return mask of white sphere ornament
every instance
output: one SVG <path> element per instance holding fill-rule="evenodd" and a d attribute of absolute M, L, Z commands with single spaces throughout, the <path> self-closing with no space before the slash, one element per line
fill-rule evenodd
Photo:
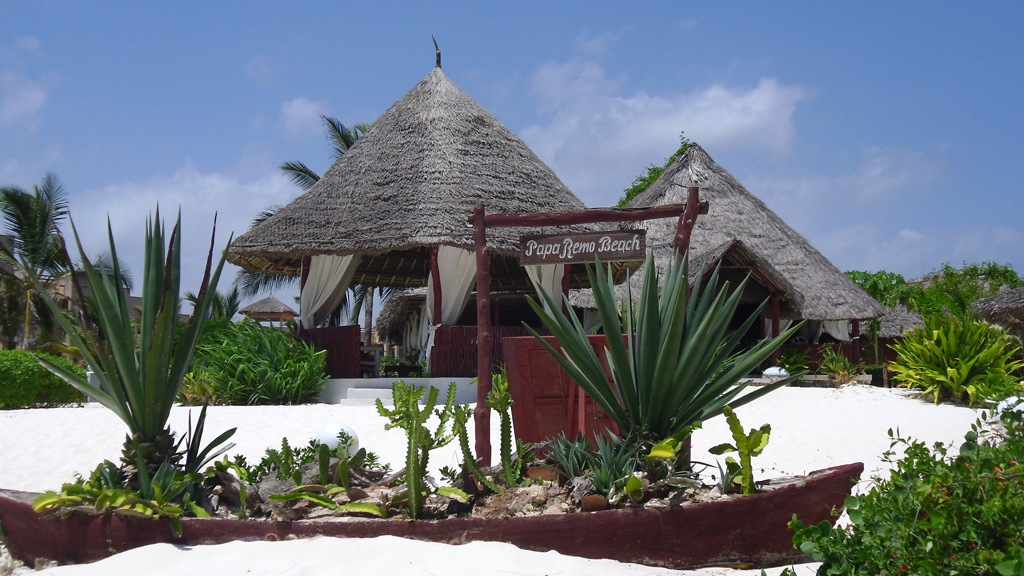
<path fill-rule="evenodd" d="M 763 374 L 763 378 L 777 378 L 782 379 L 787 378 L 791 375 L 786 369 L 778 366 L 773 366 L 765 370 Z"/>
<path fill-rule="evenodd" d="M 339 443 L 339 434 L 343 433 L 351 439 L 348 449 L 349 456 L 353 456 L 359 449 L 359 442 L 357 434 L 350 426 L 343 422 L 329 422 L 323 426 L 317 434 L 315 438 L 317 442 L 327 445 L 333 452 Z"/>

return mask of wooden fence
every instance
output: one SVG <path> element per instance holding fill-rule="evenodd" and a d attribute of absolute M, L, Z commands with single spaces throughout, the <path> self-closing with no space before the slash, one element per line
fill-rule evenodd
<path fill-rule="evenodd" d="M 435 332 L 433 349 L 431 353 L 431 376 L 436 377 L 477 377 L 477 326 L 439 326 Z M 492 358 L 495 365 L 503 365 L 505 361 L 501 343 L 504 337 L 530 336 L 529 332 L 522 326 L 492 326 Z M 546 330 L 542 329 L 537 331 L 543 335 L 551 334 Z"/>
<path fill-rule="evenodd" d="M 317 350 L 326 350 L 327 373 L 330 378 L 360 378 L 362 374 L 361 359 L 361 333 L 359 325 L 304 329 L 299 331 L 298 337 L 309 343 Z"/>

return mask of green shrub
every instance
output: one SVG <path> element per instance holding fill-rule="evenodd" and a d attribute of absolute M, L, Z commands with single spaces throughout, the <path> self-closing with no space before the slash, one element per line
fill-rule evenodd
<path fill-rule="evenodd" d="M 1003 330 L 976 319 L 961 320 L 947 316 L 941 318 L 928 320 L 925 327 L 915 329 L 893 346 L 900 358 L 889 366 L 902 386 L 923 389 L 925 394 L 933 394 L 936 404 L 943 398 L 951 397 L 972 405 L 979 400 L 1000 400 L 1020 392 L 1020 386 L 1011 372 L 1022 367 L 1024 363 L 1015 359 L 1020 347 Z"/>
<path fill-rule="evenodd" d="M 866 495 L 847 498 L 847 507 L 852 524 L 844 528 L 832 528 L 828 521 L 806 528 L 795 516 L 790 525 L 796 532 L 793 544 L 822 564 L 817 573 L 821 575 L 887 574 L 926 574 L 997 575 L 1024 574 L 1024 429 L 1019 412 L 1008 411 L 1002 417 L 1002 431 L 983 443 L 979 439 L 979 425 L 968 433 L 957 457 L 947 457 L 947 447 L 937 442 L 931 450 L 924 443 L 893 437 L 891 448 L 900 446 L 907 450 L 886 479 L 875 478 L 875 484 Z M 891 450 L 884 455 L 892 461 L 894 454 Z"/>
<path fill-rule="evenodd" d="M 200 403 L 207 401 L 213 404 L 244 405 L 267 404 L 297 404 L 316 400 L 327 380 L 325 351 L 317 352 L 309 345 L 277 329 L 264 327 L 253 322 L 230 327 L 224 326 L 205 334 L 200 344 L 190 374 L 186 379 L 179 400 L 188 403 Z"/>
<path fill-rule="evenodd" d="M 85 399 L 82 394 L 38 363 L 35 356 L 40 356 L 68 370 L 73 370 L 84 378 L 86 370 L 60 357 L 42 353 L 34 353 L 18 350 L 1 350 L 0 355 L 0 409 L 9 409 L 36 406 L 81 402 Z"/>
<path fill-rule="evenodd" d="M 807 372 L 809 369 L 810 359 L 810 355 L 808 350 L 799 351 L 793 348 L 785 347 L 781 350 L 777 363 L 777 365 L 792 374 L 799 372 Z"/>

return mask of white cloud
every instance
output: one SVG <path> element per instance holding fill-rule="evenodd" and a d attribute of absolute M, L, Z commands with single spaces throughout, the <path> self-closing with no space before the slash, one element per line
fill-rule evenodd
<path fill-rule="evenodd" d="M 520 133 L 528 144 L 588 205 L 606 205 L 613 202 L 644 166 L 661 162 L 678 147 L 680 132 L 685 131 L 688 137 L 713 150 L 748 149 L 785 154 L 796 136 L 792 118 L 797 104 L 807 98 L 807 91 L 799 86 L 785 85 L 772 78 L 763 78 L 755 87 L 734 87 L 714 85 L 683 94 L 652 95 L 639 91 L 627 96 L 617 95 L 626 82 L 625 77 L 609 78 L 603 68 L 594 61 L 576 60 L 565 63 L 551 63 L 540 68 L 533 76 L 531 91 L 543 110 L 552 114 L 549 122 L 526 127 Z"/>
<path fill-rule="evenodd" d="M 605 52 L 609 45 L 621 38 L 621 34 L 609 32 L 606 31 L 596 36 L 591 36 L 585 33 L 576 38 L 575 43 L 576 47 L 583 53 L 588 54 L 601 54 Z"/>
<path fill-rule="evenodd" d="M 41 48 L 41 43 L 37 38 L 29 36 L 15 38 L 13 45 L 14 45 L 15 49 L 27 52 L 38 52 Z"/>
<path fill-rule="evenodd" d="M 140 280 L 143 267 L 143 246 L 145 222 L 159 204 L 162 218 L 170 229 L 180 208 L 182 220 L 182 292 L 197 291 L 201 282 L 210 243 L 214 214 L 217 213 L 216 255 L 222 249 L 231 233 L 237 236 L 245 232 L 252 218 L 261 210 L 275 204 L 287 203 L 300 192 L 282 175 L 274 173 L 246 181 L 216 173 L 202 174 L 190 166 L 185 166 L 169 177 L 158 177 L 144 183 L 127 182 L 77 194 L 70 198 L 70 211 L 88 256 L 93 256 L 108 249 L 106 223 L 109 217 L 119 255 Z M 219 289 L 224 290 L 230 286 L 237 268 L 227 265 L 223 274 Z M 74 255 L 78 252 L 69 246 Z M 70 225 L 66 231 L 70 237 Z"/>
<path fill-rule="evenodd" d="M 261 57 L 256 57 L 249 61 L 245 67 L 246 74 L 263 86 L 269 86 L 273 83 L 274 77 L 274 72 L 270 62 Z"/>
<path fill-rule="evenodd" d="M 286 133 L 289 137 L 317 135 L 322 134 L 322 123 L 319 115 L 328 113 L 328 104 L 324 101 L 312 101 L 300 96 L 281 104 L 281 121 Z"/>
<path fill-rule="evenodd" d="M 14 71 L 0 71 L 0 126 L 21 125 L 35 125 L 40 121 L 39 113 L 47 101 L 49 92 L 43 85 L 29 79 Z"/>

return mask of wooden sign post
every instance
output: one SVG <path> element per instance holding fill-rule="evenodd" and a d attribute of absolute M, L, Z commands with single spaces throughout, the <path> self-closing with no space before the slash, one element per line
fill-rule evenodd
<path fill-rule="evenodd" d="M 486 215 L 484 204 L 477 204 L 469 221 L 473 224 L 477 266 L 477 330 L 478 354 L 477 405 L 474 412 L 477 460 L 484 466 L 489 466 L 491 461 L 490 432 L 490 411 L 485 402 L 492 385 L 492 343 L 490 301 L 490 259 L 486 243 L 486 227 L 541 227 L 650 220 L 671 217 L 679 217 L 673 247 L 680 256 L 688 249 L 690 237 L 698 214 L 708 214 L 708 202 L 699 200 L 699 188 L 690 186 L 687 190 L 687 202 L 646 208 L 608 208 L 556 213 L 514 213 Z M 530 238 L 523 238 L 532 254 L 544 253 L 539 262 L 523 259 L 522 263 L 563 263 L 573 261 L 554 258 L 556 246 L 565 247 L 565 240 L 571 241 L 565 253 L 583 254 L 590 243 L 589 237 L 594 237 L 594 250 L 584 262 L 594 262 L 593 252 L 600 254 L 599 249 L 606 248 L 609 254 L 620 253 L 625 257 L 607 260 L 643 260 L 645 256 L 645 238 L 637 232 L 609 233 L 532 237 L 534 245 L 529 244 Z M 644 246 L 639 259 L 630 251 L 636 248 L 636 242 Z M 545 243 L 544 238 L 553 238 L 561 241 Z M 607 236 L 607 245 L 603 240 Z"/>

